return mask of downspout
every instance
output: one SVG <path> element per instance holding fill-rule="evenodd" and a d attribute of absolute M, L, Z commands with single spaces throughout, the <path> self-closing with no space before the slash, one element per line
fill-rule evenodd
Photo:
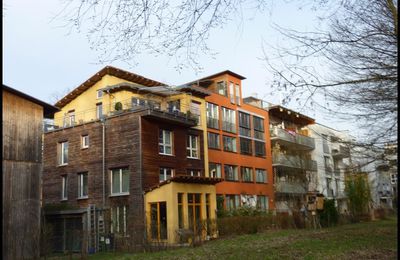
<path fill-rule="evenodd" d="M 105 118 L 103 118 L 101 119 L 102 125 L 102 182 L 103 190 L 102 205 L 104 211 L 105 205 Z"/>

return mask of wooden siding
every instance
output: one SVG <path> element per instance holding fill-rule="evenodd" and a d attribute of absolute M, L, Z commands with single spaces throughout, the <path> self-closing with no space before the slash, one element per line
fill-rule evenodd
<path fill-rule="evenodd" d="M 32 102 L 3 90 L 3 119 L 2 123 L 3 137 L 3 168 L 3 259 L 23 259 L 38 258 L 39 254 L 40 218 L 40 182 L 42 166 L 41 162 L 42 134 L 43 107 Z"/>

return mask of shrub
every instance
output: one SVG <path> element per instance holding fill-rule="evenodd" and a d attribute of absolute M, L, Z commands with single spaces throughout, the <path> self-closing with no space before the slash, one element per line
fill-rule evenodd
<path fill-rule="evenodd" d="M 335 201 L 333 200 L 324 199 L 324 207 L 322 211 L 321 211 L 319 215 L 321 227 L 327 227 L 334 226 L 338 224 L 339 215 L 336 207 L 335 206 Z"/>

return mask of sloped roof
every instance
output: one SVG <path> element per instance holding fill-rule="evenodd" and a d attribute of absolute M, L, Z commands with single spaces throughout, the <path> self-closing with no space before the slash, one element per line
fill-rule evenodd
<path fill-rule="evenodd" d="M 224 74 L 228 74 L 235 77 L 240 79 L 241 80 L 247 79 L 245 77 L 238 74 L 229 70 L 225 70 L 202 78 L 189 82 L 183 85 L 190 85 L 197 84 L 202 87 L 208 87 L 212 82 L 212 80 L 211 79 L 219 76 Z"/>
<path fill-rule="evenodd" d="M 110 66 L 106 66 L 76 88 L 65 96 L 54 105 L 61 108 L 69 103 L 78 96 L 102 79 L 103 76 L 108 75 L 114 76 L 128 81 L 134 82 L 147 87 L 166 85 L 166 84 L 147 78 L 137 74 L 133 73 L 117 68 Z"/>

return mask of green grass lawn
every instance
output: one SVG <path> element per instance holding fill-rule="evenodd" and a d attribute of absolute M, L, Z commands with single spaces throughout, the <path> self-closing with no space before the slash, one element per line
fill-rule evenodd
<path fill-rule="evenodd" d="M 184 248 L 153 253 L 128 254 L 118 253 L 100 253 L 90 256 L 89 259 L 98 260 L 115 259 L 113 260 L 144 259 L 262 259 L 373 259 L 397 259 L 397 218 L 391 218 L 386 220 L 345 225 L 336 227 L 316 230 L 289 230 L 269 231 L 265 233 L 238 236 L 210 241 L 198 247 Z"/>

